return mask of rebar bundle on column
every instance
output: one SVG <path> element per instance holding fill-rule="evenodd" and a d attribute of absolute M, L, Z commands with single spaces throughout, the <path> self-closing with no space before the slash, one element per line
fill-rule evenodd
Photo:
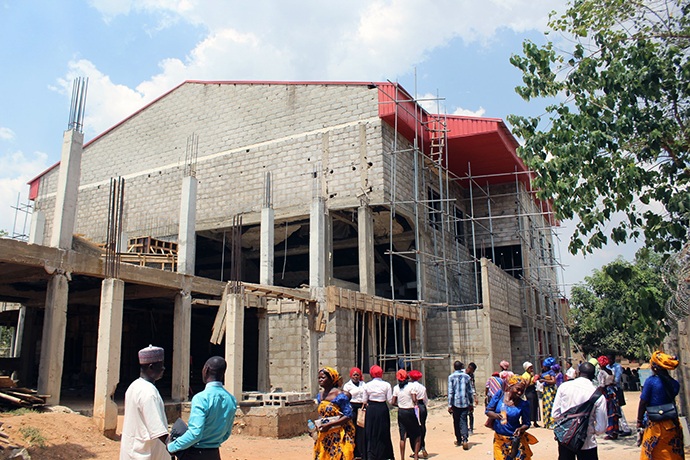
<path fill-rule="evenodd" d="M 105 269 L 105 274 L 106 278 L 118 278 L 119 274 L 120 256 L 119 251 L 123 221 L 123 206 L 125 183 L 124 178 L 118 177 L 117 179 L 111 178 L 110 184 L 108 218 L 105 247 L 106 252 Z"/>

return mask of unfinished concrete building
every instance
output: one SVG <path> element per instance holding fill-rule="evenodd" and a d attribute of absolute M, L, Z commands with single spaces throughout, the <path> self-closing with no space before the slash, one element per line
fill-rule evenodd
<path fill-rule="evenodd" d="M 39 375 L 32 374 L 28 363 L 23 377 L 63 381 L 63 393 L 70 379 L 93 379 L 107 368 L 109 385 L 96 383 L 95 400 L 118 396 L 137 375 L 136 350 L 151 343 L 165 347 L 167 372 L 161 385 L 164 398 L 187 401 L 190 389 L 200 390 L 201 366 L 210 355 L 225 355 L 230 363 L 229 389 L 250 399 L 262 393 L 295 391 L 315 395 L 317 369 L 328 364 L 345 373 L 354 365 L 366 369 L 376 363 L 391 373 L 401 366 L 422 369 L 430 392 L 443 395 L 453 360 L 478 363 L 477 382 L 484 382 L 505 358 L 519 371 L 524 360 L 539 361 L 549 355 L 568 358 L 570 348 L 564 322 L 566 304 L 558 288 L 559 264 L 554 242 L 554 219 L 548 203 L 539 201 L 531 187 L 531 174 L 516 154 L 517 142 L 501 120 L 431 114 L 398 84 L 389 83 L 217 82 L 187 81 L 82 146 L 78 131 L 64 142 L 62 161 L 30 182 L 33 202 L 31 244 L 2 241 L 0 300 L 23 303 L 36 323 L 32 344 L 43 334 Z M 121 260 L 119 276 L 108 276 L 90 242 L 114 249 L 108 228 L 112 178 L 124 178 L 117 256 Z M 40 266 L 48 257 L 40 251 L 49 251 L 69 277 Z M 63 222 L 65 194 L 73 187 L 73 218 Z M 84 257 L 81 273 L 73 261 Z M 62 308 L 52 308 L 58 295 Z"/>

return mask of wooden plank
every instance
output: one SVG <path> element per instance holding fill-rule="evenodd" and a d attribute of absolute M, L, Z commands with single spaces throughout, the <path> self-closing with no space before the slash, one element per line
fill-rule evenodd
<path fill-rule="evenodd" d="M 220 305 L 213 324 L 210 342 L 217 345 L 221 343 L 225 333 L 226 326 L 227 304 L 229 299 L 230 283 L 227 283 L 222 297 Z"/>
<path fill-rule="evenodd" d="M 8 376 L 0 376 L 0 388 L 13 388 L 17 386 L 15 381 L 13 380 Z"/>

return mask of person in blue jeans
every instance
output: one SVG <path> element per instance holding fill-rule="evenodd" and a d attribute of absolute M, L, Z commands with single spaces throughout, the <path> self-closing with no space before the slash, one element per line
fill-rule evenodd
<path fill-rule="evenodd" d="M 496 393 L 487 407 L 485 413 L 492 422 L 492 427 L 495 432 L 494 439 L 494 459 L 501 460 L 528 460 L 533 456 L 529 445 L 537 442 L 535 438 L 526 432 L 530 425 L 530 405 L 528 401 L 522 399 L 526 386 L 526 382 L 520 376 L 514 375 L 509 379 L 507 389 Z M 512 443 L 515 438 L 519 439 L 519 446 L 515 455 L 511 457 Z"/>
<path fill-rule="evenodd" d="M 454 366 L 455 371 L 448 377 L 448 412 L 453 415 L 454 431 L 456 439 L 455 444 L 457 446 L 462 445 L 464 450 L 469 450 L 468 437 L 468 415 L 474 408 L 474 394 L 470 380 L 470 376 L 463 369 L 463 364 L 459 361 L 455 361 Z"/>

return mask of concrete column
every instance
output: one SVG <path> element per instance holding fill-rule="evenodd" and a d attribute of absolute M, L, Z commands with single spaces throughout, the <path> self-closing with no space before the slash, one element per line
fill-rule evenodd
<path fill-rule="evenodd" d="M 228 299 L 226 317 L 225 358 L 227 362 L 227 370 L 225 376 L 225 388 L 240 401 L 242 397 L 243 363 L 244 333 L 244 302 L 242 294 L 230 294 Z"/>
<path fill-rule="evenodd" d="M 103 280 L 102 284 L 100 305 L 94 397 L 93 419 L 99 431 L 114 440 L 117 426 L 118 407 L 113 398 L 120 376 L 120 363 L 122 336 L 124 293 L 125 284 L 122 280 L 109 278 Z"/>
<path fill-rule="evenodd" d="M 318 197 L 313 199 L 310 210 L 310 225 L 309 248 L 309 284 L 312 289 L 324 286 L 326 271 L 326 255 L 325 220 L 325 199 Z"/>
<path fill-rule="evenodd" d="M 195 255 L 196 235 L 195 231 L 196 213 L 197 190 L 198 182 L 195 176 L 187 176 L 183 178 L 182 186 L 179 225 L 178 246 L 178 258 L 177 271 L 180 273 L 194 275 L 195 263 Z"/>
<path fill-rule="evenodd" d="M 372 210 L 369 206 L 363 205 L 358 208 L 358 240 L 359 262 L 359 282 L 360 292 L 375 296 L 375 268 L 373 218 L 373 214 Z"/>
<path fill-rule="evenodd" d="M 258 314 L 258 332 L 259 336 L 258 345 L 258 391 L 263 392 L 270 392 L 269 364 L 269 348 L 268 350 L 269 342 L 268 324 L 267 310 L 261 309 Z"/>
<path fill-rule="evenodd" d="M 59 405 L 64 355 L 68 301 L 68 281 L 66 275 L 56 273 L 50 278 L 47 288 L 41 349 L 40 358 L 38 384 L 38 394 L 49 395 L 45 402 L 49 405 Z"/>
<path fill-rule="evenodd" d="M 29 244 L 35 244 L 42 245 L 44 244 L 45 224 L 45 213 L 42 211 L 34 209 L 32 213 L 31 224 L 30 229 L 29 240 Z"/>
<path fill-rule="evenodd" d="M 63 249 L 71 249 L 73 235 L 77 209 L 78 189 L 80 181 L 80 171 L 83 142 L 83 134 L 73 129 L 64 132 L 62 150 L 57 189 L 51 237 L 51 246 Z"/>
<path fill-rule="evenodd" d="M 179 293 L 175 297 L 174 305 L 173 332 L 172 373 L 172 389 L 171 394 L 173 401 L 187 401 L 189 392 L 190 359 L 191 351 L 191 325 L 192 299 L 190 294 Z"/>
<path fill-rule="evenodd" d="M 274 210 L 269 207 L 264 207 L 261 211 L 261 226 L 260 249 L 260 284 L 269 285 L 274 285 L 274 253 L 275 239 Z"/>
<path fill-rule="evenodd" d="M 25 311 L 23 333 L 21 339 L 20 350 L 21 366 L 16 377 L 19 382 L 19 386 L 26 387 L 33 384 L 33 372 L 35 360 L 35 349 L 37 340 L 36 336 L 37 331 L 35 326 L 36 316 L 36 308 L 32 307 L 23 307 Z"/>

